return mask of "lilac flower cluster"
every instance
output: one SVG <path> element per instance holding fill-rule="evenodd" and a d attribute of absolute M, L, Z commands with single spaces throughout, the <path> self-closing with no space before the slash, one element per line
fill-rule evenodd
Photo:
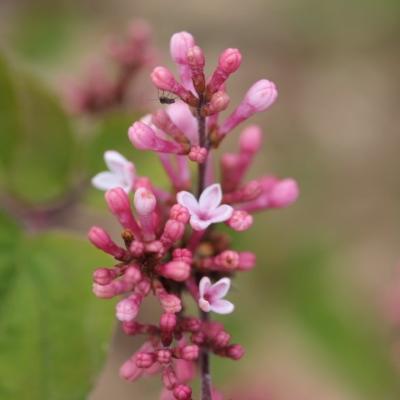
<path fill-rule="evenodd" d="M 257 112 L 265 111 L 277 98 L 277 90 L 273 83 L 264 79 L 257 82 L 249 89 L 240 103 L 224 121 L 219 122 L 219 114 L 227 108 L 230 100 L 226 90 L 226 80 L 239 68 L 242 57 L 239 50 L 230 48 L 222 52 L 212 76 L 206 79 L 204 72 L 205 56 L 191 34 L 182 32 L 172 35 L 170 46 L 171 55 L 178 68 L 180 81 L 165 67 L 156 67 L 151 74 L 152 81 L 158 89 L 173 93 L 179 99 L 134 123 L 129 129 L 128 136 L 133 145 L 139 149 L 155 151 L 171 181 L 170 191 L 157 187 L 146 177 L 139 176 L 133 164 L 115 151 L 107 151 L 104 158 L 109 171 L 99 173 L 92 180 L 93 186 L 106 191 L 105 198 L 109 208 L 121 225 L 123 245 L 116 244 L 106 231 L 99 227 L 92 227 L 88 238 L 97 247 L 114 257 L 116 263 L 112 268 L 97 268 L 93 275 L 93 293 L 100 298 L 124 297 L 116 304 L 116 315 L 126 335 L 144 335 L 146 339 L 142 347 L 121 366 L 120 375 L 129 381 L 157 373 L 161 374 L 164 387 L 161 399 L 189 400 L 193 397 L 189 382 L 194 378 L 199 364 L 202 383 L 202 399 L 223 398 L 212 389 L 209 366 L 209 352 L 238 361 L 244 354 L 242 345 L 231 343 L 231 336 L 221 323 L 209 320 L 209 312 L 228 314 L 234 310 L 234 305 L 226 299 L 233 276 L 238 272 L 251 270 L 255 265 L 255 255 L 250 252 L 238 252 L 231 248 L 229 236 L 217 230 L 218 224 L 224 223 L 233 230 L 240 232 L 249 229 L 253 222 L 253 213 L 257 211 L 287 207 L 298 198 L 298 187 L 295 180 L 266 176 L 248 182 L 244 180 L 245 174 L 261 147 L 262 135 L 261 129 L 254 125 L 247 126 L 241 133 L 238 152 L 223 154 L 220 161 L 220 183 L 216 182 L 217 176 L 213 167 L 212 152 L 234 128 Z M 158 323 L 146 324 L 138 322 L 137 318 L 144 299 L 151 294 L 157 298 L 162 308 L 162 314 Z M 188 292 L 199 307 L 199 317 L 186 315 L 182 294 Z M 198 165 L 197 179 L 191 177 L 190 160 Z"/>

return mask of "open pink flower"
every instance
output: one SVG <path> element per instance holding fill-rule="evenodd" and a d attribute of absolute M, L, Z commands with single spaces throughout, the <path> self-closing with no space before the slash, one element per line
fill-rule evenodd
<path fill-rule="evenodd" d="M 201 309 L 206 312 L 212 311 L 216 313 L 223 314 L 228 314 L 234 311 L 234 305 L 228 301 L 223 299 L 229 291 L 231 280 L 225 277 L 213 284 L 208 277 L 204 277 L 200 280 L 199 287 L 199 297 L 198 304 Z"/>
<path fill-rule="evenodd" d="M 123 156 L 116 151 L 110 150 L 104 153 L 104 159 L 109 171 L 100 172 L 92 178 L 92 184 L 98 189 L 103 190 L 107 190 L 120 187 L 127 193 L 131 191 L 133 187 L 135 179 L 135 169 L 134 164 L 130 162 Z"/>
<path fill-rule="evenodd" d="M 192 193 L 186 191 L 182 191 L 177 194 L 177 202 L 188 210 L 191 216 L 190 223 L 193 229 L 199 231 L 204 230 L 211 224 L 226 221 L 232 216 L 233 210 L 231 206 L 224 204 L 221 205 L 222 197 L 222 192 L 220 184 L 214 184 L 204 189 L 198 201 Z"/>

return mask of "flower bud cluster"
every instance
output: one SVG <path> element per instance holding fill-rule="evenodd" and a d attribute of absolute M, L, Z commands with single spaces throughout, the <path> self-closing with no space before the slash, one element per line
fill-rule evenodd
<path fill-rule="evenodd" d="M 280 179 L 270 175 L 249 181 L 244 178 L 262 144 L 262 130 L 256 125 L 247 126 L 240 135 L 238 152 L 223 154 L 220 161 L 221 183 L 216 182 L 210 153 L 232 129 L 255 113 L 266 110 L 277 97 L 276 86 L 265 78 L 255 83 L 225 121 L 218 123 L 219 113 L 227 108 L 230 100 L 224 89 L 227 81 L 240 67 L 242 57 L 239 50 L 230 48 L 222 52 L 212 75 L 207 78 L 204 73 L 205 55 L 188 32 L 181 32 L 173 35 L 170 43 L 171 55 L 178 67 L 179 82 L 167 68 L 159 66 L 152 71 L 151 78 L 157 88 L 173 93 L 179 99 L 133 123 L 128 132 L 129 139 L 136 148 L 154 151 L 158 156 L 171 183 L 170 191 L 159 188 L 148 178 L 138 176 L 134 165 L 114 150 L 106 152 L 105 159 L 109 171 L 99 173 L 92 180 L 94 187 L 105 191 L 105 199 L 109 209 L 121 226 L 121 240 L 117 242 L 103 229 L 97 226 L 90 228 L 89 239 L 94 245 L 114 258 L 115 264 L 109 268 L 102 266 L 93 272 L 93 293 L 100 298 L 120 297 L 115 314 L 127 336 L 145 335 L 144 345 L 121 366 L 120 376 L 131 382 L 142 376 L 160 374 L 164 387 L 161 399 L 188 400 L 192 398 L 192 390 L 188 383 L 195 377 L 197 363 L 210 353 L 238 361 L 244 354 L 243 346 L 231 342 L 231 336 L 222 324 L 204 317 L 207 313 L 228 314 L 234 311 L 235 305 L 226 299 L 231 285 L 231 280 L 237 273 L 250 270 L 255 267 L 256 259 L 254 253 L 232 249 L 229 235 L 211 227 L 224 223 L 234 231 L 241 232 L 251 228 L 255 211 L 283 208 L 293 203 L 298 197 L 298 185 L 292 178 Z M 158 322 L 151 324 L 139 322 L 141 306 L 150 294 L 157 299 L 163 312 Z M 187 315 L 183 293 L 191 295 L 200 312 L 200 317 Z M 192 178 L 188 160 L 198 163 L 198 179 Z M 129 59 L 120 48 L 117 58 L 129 64 Z M 196 195 L 192 193 L 195 183 L 198 189 Z"/>

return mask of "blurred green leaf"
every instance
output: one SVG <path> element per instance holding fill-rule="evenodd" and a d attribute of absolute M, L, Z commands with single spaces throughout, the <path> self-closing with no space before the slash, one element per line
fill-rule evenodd
<path fill-rule="evenodd" d="M 20 131 L 20 124 L 18 116 L 18 102 L 10 68 L 4 56 L 0 53 L 0 135 L 1 139 L 0 152 L 0 172 L 8 165 L 10 164 L 17 144 Z"/>
<path fill-rule="evenodd" d="M 9 275 L 11 267 L 13 279 L 8 282 L 8 291 L 0 291 L 0 329 L 2 333 L 0 337 L 0 398 L 6 400 L 25 399 L 36 400 L 67 400 L 84 399 L 89 391 L 104 355 L 105 345 L 111 333 L 113 315 L 111 302 L 103 302 L 95 298 L 90 289 L 91 271 L 94 266 L 100 265 L 105 261 L 103 255 L 90 247 L 85 241 L 60 233 L 53 232 L 34 237 L 23 236 L 14 247 L 9 249 L 9 258 L 0 257 L 0 276 Z M 4 241 L 4 235 L 0 233 L 0 247 Z"/>
<path fill-rule="evenodd" d="M 4 121 L 1 117 L 0 127 L 2 138 L 0 157 L 3 161 L 3 177 L 7 189 L 21 199 L 33 203 L 41 203 L 49 201 L 62 195 L 66 190 L 70 181 L 74 163 L 75 140 L 69 120 L 58 101 L 45 86 L 28 74 L 6 64 L 5 58 L 0 58 L 0 94 L 1 116 L 5 115 Z M 3 149 L 3 140 L 5 144 Z"/>
<path fill-rule="evenodd" d="M 392 399 L 398 398 L 400 387 L 397 374 L 389 355 L 389 350 L 378 330 L 379 322 L 371 316 L 368 318 L 353 307 L 350 299 L 343 298 L 340 290 L 335 290 L 335 282 L 330 280 L 327 276 L 328 251 L 315 245 L 310 249 L 304 249 L 291 257 L 285 275 L 282 280 L 285 287 L 282 293 L 285 301 L 303 327 L 309 334 L 314 344 L 320 347 L 329 358 L 339 373 L 367 399 L 375 400 L 379 398 Z"/>

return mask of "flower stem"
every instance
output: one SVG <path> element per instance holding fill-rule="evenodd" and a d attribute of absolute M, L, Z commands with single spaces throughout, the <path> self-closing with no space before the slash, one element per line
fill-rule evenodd
<path fill-rule="evenodd" d="M 210 357 L 208 348 L 204 347 L 201 350 L 200 359 L 201 381 L 201 400 L 212 400 L 211 387 L 210 362 Z M 202 116 L 201 110 L 203 106 L 204 100 L 200 95 L 197 111 L 198 129 L 199 143 L 200 147 L 204 147 L 208 148 L 208 143 L 206 132 L 206 121 L 204 116 Z M 204 163 L 198 165 L 198 188 L 197 192 L 199 198 L 205 187 L 205 174 L 208 160 L 206 159 Z M 209 321 L 209 314 L 199 309 L 199 315 L 202 322 L 206 322 Z"/>

